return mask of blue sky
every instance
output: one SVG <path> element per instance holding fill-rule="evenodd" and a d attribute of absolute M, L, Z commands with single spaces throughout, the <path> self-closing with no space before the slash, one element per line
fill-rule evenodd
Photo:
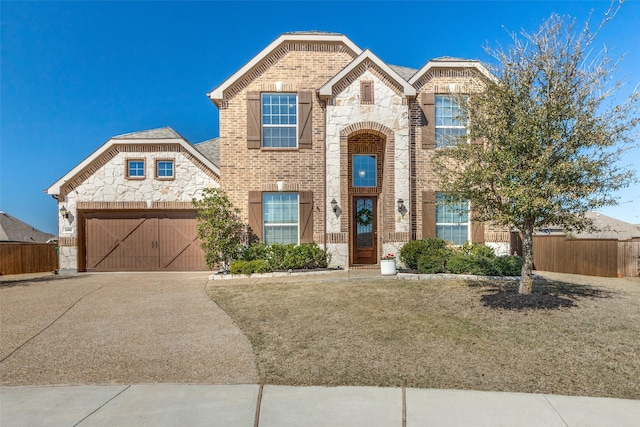
<path fill-rule="evenodd" d="M 609 2 L 570 1 L 450 2 L 423 1 L 313 2 L 19 2 L 1 1 L 0 6 L 1 36 L 0 209 L 42 230 L 57 234 L 55 201 L 43 191 L 112 136 L 169 125 L 194 144 L 218 135 L 218 111 L 205 95 L 285 31 L 317 30 L 343 33 L 362 49 L 368 48 L 387 63 L 419 68 L 432 58 L 445 55 L 489 61 L 483 46 L 509 45 L 507 30 L 534 30 L 552 13 L 572 15 L 582 24 L 593 9 L 595 24 L 607 9 Z M 613 56 L 626 55 L 617 76 L 628 82 L 627 91 L 640 82 L 640 0 L 627 0 L 618 16 L 605 27 L 598 40 L 601 45 L 606 44 Z M 640 223 L 640 185 L 621 191 L 621 205 L 600 212 L 633 223 Z M 637 166 L 640 162 L 640 149 L 626 155 L 624 162 Z"/>

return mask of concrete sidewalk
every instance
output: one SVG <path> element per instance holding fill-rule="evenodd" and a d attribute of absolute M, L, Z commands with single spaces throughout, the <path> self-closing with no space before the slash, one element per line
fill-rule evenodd
<path fill-rule="evenodd" d="M 306 387 L 243 385 L 199 385 L 151 384 L 147 385 L 4 387 L 0 390 L 0 423 L 1 427 L 46 425 L 51 426 L 113 426 L 117 425 L 204 426 L 408 426 L 563 426 L 640 426 L 640 401 L 619 399 L 533 394 L 445 390 L 360 387 Z"/>

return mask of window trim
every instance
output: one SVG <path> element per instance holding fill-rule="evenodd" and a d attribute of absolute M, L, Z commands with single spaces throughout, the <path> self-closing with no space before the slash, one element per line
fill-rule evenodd
<path fill-rule="evenodd" d="M 126 179 L 131 180 L 142 180 L 146 179 L 146 159 L 144 158 L 126 158 L 125 161 L 125 175 Z M 132 162 L 142 162 L 142 169 L 143 175 L 141 176 L 134 176 L 130 175 L 130 163 Z"/>
<path fill-rule="evenodd" d="M 262 208 L 261 206 L 262 224 L 262 240 L 265 244 L 269 245 L 282 242 L 267 242 L 267 234 L 266 230 L 268 226 L 291 226 L 293 223 L 271 223 L 267 226 L 265 211 L 267 204 L 265 201 L 265 196 L 276 194 L 277 195 L 283 195 L 287 194 L 296 196 L 297 217 L 296 228 L 296 242 L 294 243 L 296 246 L 301 244 L 300 227 L 301 229 L 301 210 L 300 206 L 301 196 L 300 192 L 274 192 L 271 191 L 267 192 L 262 192 L 261 199 Z"/>
<path fill-rule="evenodd" d="M 262 92 L 260 95 L 260 148 L 270 150 L 298 150 L 300 145 L 299 128 L 300 115 L 299 96 L 297 92 Z M 277 125 L 264 123 L 264 113 L 263 108 L 265 95 L 281 95 L 294 96 L 295 100 L 294 104 L 296 121 L 295 125 L 286 124 L 286 125 L 279 124 Z M 265 128 L 283 128 L 294 129 L 295 142 L 294 146 L 281 147 L 267 146 L 265 144 Z"/>
<path fill-rule="evenodd" d="M 468 199 L 466 203 L 467 207 L 467 221 L 458 223 L 459 222 L 438 222 L 438 207 L 444 205 L 451 206 L 445 202 L 440 202 L 439 204 L 439 199 L 446 198 L 446 193 L 436 192 L 435 195 L 434 208 L 435 206 L 434 220 L 435 230 L 434 234 L 436 238 L 440 238 L 446 240 L 442 237 L 438 236 L 438 226 L 457 226 L 466 225 L 467 229 L 466 237 L 465 241 L 470 242 L 472 241 L 472 237 L 471 228 L 472 228 L 470 204 Z M 459 246 L 465 242 L 458 244 L 452 241 L 448 240 L 446 241 L 453 243 L 454 246 Z"/>
<path fill-rule="evenodd" d="M 176 164 L 175 159 L 171 158 L 159 158 L 155 159 L 155 179 L 158 180 L 167 181 L 174 180 L 176 175 Z M 159 164 L 162 162 L 170 162 L 172 165 L 172 175 L 170 176 L 160 176 L 159 173 Z"/>
<path fill-rule="evenodd" d="M 437 92 L 434 96 L 434 146 L 436 149 L 443 148 L 449 148 L 453 146 L 452 144 L 448 143 L 446 145 L 442 145 L 442 141 L 439 141 L 438 134 L 438 129 L 464 129 L 465 133 L 464 134 L 467 138 L 468 143 L 468 125 L 437 125 L 438 117 L 438 98 L 446 97 L 456 101 L 454 94 L 437 94 Z M 468 102 L 468 95 L 463 95 L 466 101 Z M 452 117 L 451 116 L 452 120 L 457 120 L 457 117 Z M 456 102 L 458 110 L 461 106 Z"/>

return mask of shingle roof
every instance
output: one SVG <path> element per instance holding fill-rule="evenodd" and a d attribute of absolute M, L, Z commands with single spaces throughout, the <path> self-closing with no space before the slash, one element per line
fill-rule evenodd
<path fill-rule="evenodd" d="M 172 139 L 177 138 L 184 139 L 180 134 L 170 127 L 165 127 L 141 131 L 124 134 L 112 137 L 112 139 Z"/>
<path fill-rule="evenodd" d="M 393 65 L 389 65 L 390 69 L 391 68 L 400 75 L 403 79 L 408 80 L 419 70 L 417 69 L 416 69 L 408 67 Z"/>
<path fill-rule="evenodd" d="M 576 233 L 574 237 L 579 238 L 591 238 L 614 239 L 625 240 L 640 237 L 640 229 L 638 226 L 595 212 L 590 211 L 586 213 L 587 218 L 593 219 L 594 225 L 601 231 Z"/>
<path fill-rule="evenodd" d="M 219 138 L 214 138 L 209 140 L 194 144 L 194 147 L 207 158 L 218 167 L 220 167 L 220 151 Z"/>
<path fill-rule="evenodd" d="M 32 242 L 43 243 L 56 236 L 52 234 L 43 232 L 35 228 L 4 212 L 0 211 L 0 241 L 21 242 Z"/>

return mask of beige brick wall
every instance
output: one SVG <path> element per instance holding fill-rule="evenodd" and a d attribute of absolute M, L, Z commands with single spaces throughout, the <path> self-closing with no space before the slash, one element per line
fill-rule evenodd
<path fill-rule="evenodd" d="M 324 175 L 325 119 L 324 105 L 315 97 L 315 92 L 354 59 L 351 52 L 330 43 L 319 45 L 315 43 L 296 43 L 287 47 L 288 51 L 280 55 L 278 60 L 255 79 L 241 88 L 231 86 L 228 92 L 234 95 L 225 101 L 226 107 L 220 109 L 220 131 L 221 185 L 226 191 L 232 203 L 241 210 L 242 219 L 248 223 L 248 191 L 275 191 L 277 181 L 284 181 L 284 191 L 313 191 L 314 217 L 314 240 L 323 243 L 325 212 L 327 208 L 324 201 L 325 181 Z M 282 82 L 281 92 L 309 91 L 314 93 L 312 108 L 312 122 L 313 140 L 311 149 L 248 149 L 246 138 L 246 94 L 250 91 L 263 91 L 276 92 L 275 82 Z"/>
<path fill-rule="evenodd" d="M 413 210 L 415 214 L 412 221 L 412 226 L 417 239 L 422 239 L 422 191 L 438 191 L 437 178 L 433 171 L 431 160 L 435 150 L 422 148 L 423 117 L 418 101 L 413 101 L 410 106 L 411 127 L 413 160 L 412 171 L 413 186 L 412 191 L 415 196 Z M 419 100 L 422 93 L 449 94 L 452 90 L 462 93 L 477 93 L 483 89 L 483 81 L 476 71 L 460 69 L 437 68 L 429 72 L 417 82 L 418 95 L 415 99 Z M 494 239 L 508 239 L 508 227 L 502 227 L 489 224 L 485 224 L 485 241 L 504 241 Z"/>

